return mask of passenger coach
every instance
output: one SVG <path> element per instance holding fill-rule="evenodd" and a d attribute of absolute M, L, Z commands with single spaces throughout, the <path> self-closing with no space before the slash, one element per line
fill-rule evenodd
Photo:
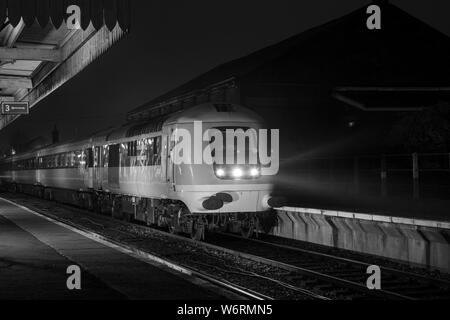
<path fill-rule="evenodd" d="M 47 199 L 60 201 L 128 220 L 132 219 L 160 226 L 167 226 L 171 232 L 187 232 L 195 239 L 203 239 L 205 230 L 217 228 L 241 232 L 245 236 L 251 236 L 258 225 L 261 216 L 265 214 L 276 201 L 272 196 L 272 177 L 261 175 L 261 165 L 248 163 L 239 165 L 215 164 L 175 164 L 171 156 L 172 150 L 176 144 L 170 137 L 179 129 L 184 129 L 194 134 L 194 121 L 201 121 L 203 131 L 213 128 L 223 130 L 228 128 L 257 129 L 262 128 L 262 121 L 256 113 L 240 105 L 207 103 L 141 123 L 127 125 L 98 134 L 85 140 L 55 145 L 9 157 L 0 161 L 0 183 L 11 191 L 23 192 Z M 205 140 L 203 149 L 210 143 Z"/>

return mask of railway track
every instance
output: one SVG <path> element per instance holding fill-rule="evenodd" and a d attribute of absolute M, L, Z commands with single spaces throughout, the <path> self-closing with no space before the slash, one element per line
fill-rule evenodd
<path fill-rule="evenodd" d="M 287 245 L 262 240 L 246 239 L 228 234 L 215 234 L 210 236 L 207 242 L 200 242 L 149 227 L 125 222 L 64 205 L 58 203 L 59 207 L 66 208 L 75 214 L 55 214 L 54 210 L 38 209 L 39 212 L 59 221 L 92 233 L 127 249 L 141 256 L 150 255 L 161 263 L 185 270 L 192 275 L 221 287 L 226 288 L 250 299 L 319 299 L 323 300 L 338 299 L 402 299 L 411 300 L 429 298 L 450 298 L 450 282 L 382 266 L 382 290 L 369 290 L 366 285 L 368 263 Z M 148 235 L 166 243 L 161 248 L 147 249 Z M 28 199 L 24 202 L 34 202 L 33 211 L 37 201 L 54 207 L 55 203 L 39 200 L 32 201 Z"/>
<path fill-rule="evenodd" d="M 327 280 L 335 284 L 341 284 L 345 286 L 381 297 L 397 299 L 415 300 L 420 299 L 450 299 L 450 282 L 406 271 L 383 266 L 379 266 L 381 270 L 382 290 L 369 290 L 366 285 L 368 275 L 366 271 L 371 264 L 361 261 L 346 258 L 334 255 L 304 249 L 294 246 L 278 244 L 268 241 L 253 239 L 243 239 L 238 236 L 227 234 L 217 234 L 208 240 L 209 243 L 252 255 L 256 260 L 261 259 L 268 263 L 282 266 L 293 272 L 293 276 L 287 276 L 295 279 L 295 273 L 311 275 L 320 279 Z"/>

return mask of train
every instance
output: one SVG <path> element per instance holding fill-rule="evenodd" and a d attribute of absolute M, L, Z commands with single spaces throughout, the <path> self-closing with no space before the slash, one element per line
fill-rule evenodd
<path fill-rule="evenodd" d="M 196 124 L 201 123 L 202 136 L 209 130 L 241 129 L 246 131 L 250 128 L 256 130 L 263 128 L 264 122 L 258 114 L 249 108 L 236 104 L 220 104 L 209 102 L 137 123 L 129 123 L 119 127 L 109 129 L 80 140 L 50 145 L 46 147 L 10 156 L 0 160 L 0 185 L 10 191 L 23 192 L 49 200 L 59 201 L 129 221 L 134 220 L 147 224 L 167 228 L 172 233 L 186 233 L 196 240 L 204 239 L 206 231 L 223 230 L 240 233 L 243 237 L 252 237 L 258 229 L 262 217 L 270 213 L 272 208 L 277 206 L 277 199 L 273 194 L 273 175 L 263 175 L 260 163 L 242 163 L 237 165 L 219 162 L 212 153 L 213 163 L 178 163 L 175 159 L 174 150 L 177 140 L 171 138 L 182 130 L 195 136 L 199 134 L 194 132 Z M 210 141 L 203 141 L 202 146 L 206 151 Z"/>

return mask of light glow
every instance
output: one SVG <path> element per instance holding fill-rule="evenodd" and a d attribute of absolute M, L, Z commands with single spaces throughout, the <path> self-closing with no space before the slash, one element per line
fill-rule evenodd
<path fill-rule="evenodd" d="M 259 176 L 260 173 L 258 168 L 252 168 L 250 171 L 250 175 L 253 177 Z"/>
<path fill-rule="evenodd" d="M 243 172 L 241 168 L 235 168 L 232 173 L 234 178 L 241 178 L 243 176 Z"/>
<path fill-rule="evenodd" d="M 220 168 L 219 167 L 216 171 L 216 175 L 219 177 L 223 177 L 225 176 L 225 172 L 224 169 Z"/>

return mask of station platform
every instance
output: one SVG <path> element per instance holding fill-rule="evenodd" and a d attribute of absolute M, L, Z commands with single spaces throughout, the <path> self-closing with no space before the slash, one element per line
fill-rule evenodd
<path fill-rule="evenodd" d="M 213 299 L 225 299 L 219 293 L 215 293 L 172 271 L 132 256 L 115 248 L 96 241 L 31 211 L 0 199 L 0 299 L 26 300 L 37 299 L 145 299 L 159 300 L 188 299 L 208 300 Z M 66 283 L 69 276 L 67 269 L 71 264 L 81 267 L 81 290 L 69 290 Z"/>
<path fill-rule="evenodd" d="M 411 265 L 450 273 L 450 221 L 405 217 L 392 215 L 367 213 L 302 207 L 283 207 L 277 209 L 277 217 L 278 221 L 271 233 L 276 236 L 298 240 L 382 257 L 406 263 Z"/>

